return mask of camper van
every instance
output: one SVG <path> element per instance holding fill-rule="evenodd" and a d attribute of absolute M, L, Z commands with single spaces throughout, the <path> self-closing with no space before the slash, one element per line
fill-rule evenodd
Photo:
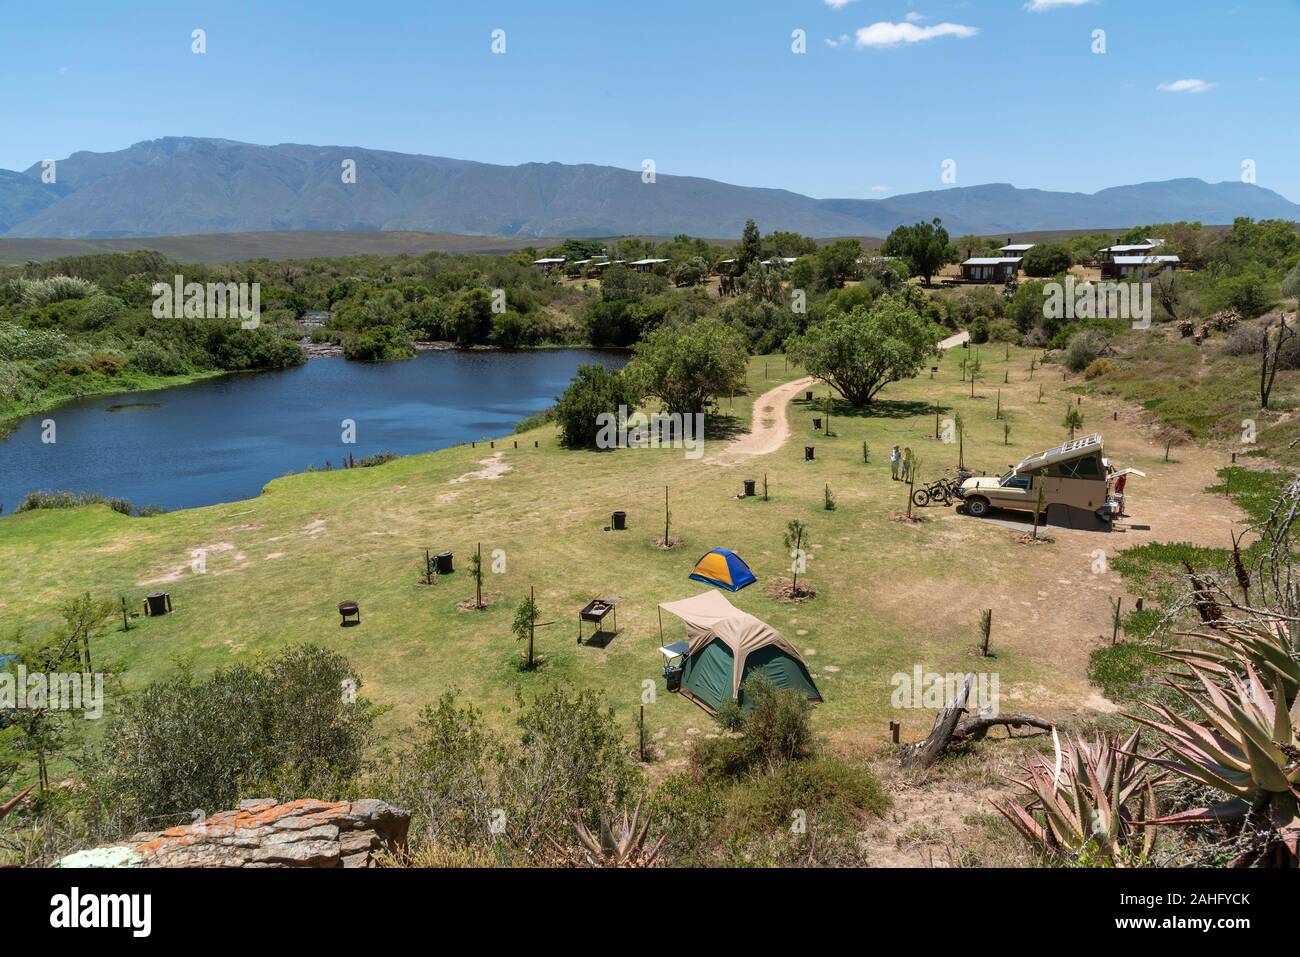
<path fill-rule="evenodd" d="M 1103 456 L 1103 443 L 1100 434 L 1094 433 L 1025 459 L 1003 475 L 966 479 L 957 493 L 971 516 L 984 517 L 994 508 L 1033 512 L 1041 489 L 1043 496 L 1044 519 L 1051 524 L 1072 527 L 1104 527 L 1118 510 L 1110 495 L 1110 480 L 1118 475 L 1136 471 L 1112 472 Z"/>

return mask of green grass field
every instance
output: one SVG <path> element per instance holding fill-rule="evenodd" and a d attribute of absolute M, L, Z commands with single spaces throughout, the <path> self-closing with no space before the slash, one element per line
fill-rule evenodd
<path fill-rule="evenodd" d="M 359 667 L 368 697 L 394 706 L 385 726 L 395 736 L 444 689 L 455 685 L 496 723 L 505 722 L 516 697 L 553 681 L 604 691 L 632 736 L 645 681 L 655 681 L 658 701 L 646 709 L 647 732 L 670 758 L 712 722 L 693 704 L 663 691 L 657 602 L 694 595 L 706 587 L 686 579 L 696 558 L 712 546 L 731 547 L 749 562 L 760 581 L 730 599 L 780 629 L 805 655 L 825 698 L 814 720 L 834 744 L 850 749 L 884 740 L 891 717 L 889 676 L 919 663 L 932 672 L 998 669 L 1004 696 L 1017 687 L 1052 687 L 1054 654 L 1027 642 L 1005 645 L 991 666 L 972 655 L 980 609 L 995 603 L 984 587 L 989 575 L 1013 575 L 1027 553 L 1001 529 L 934 507 L 917 526 L 894 520 L 906 507 L 906 486 L 889 480 L 888 447 L 906 444 L 918 454 L 922 479 L 956 466 L 957 448 L 935 440 L 933 403 L 966 419 L 966 462 L 988 472 L 1060 442 L 1067 384 L 1052 366 L 1027 379 L 1031 350 L 980 347 L 984 372 L 973 399 L 959 376 L 960 349 L 938 361 L 939 372 L 886 388 L 870 415 L 835 413 L 831 438 L 811 432 L 812 408 L 800 398 L 790 405 L 791 439 L 773 455 L 741 458 L 722 454 L 725 438 L 708 443 L 704 460 L 688 460 L 680 450 L 566 451 L 550 426 L 495 442 L 509 470 L 495 480 L 468 478 L 494 450 L 463 446 L 366 469 L 299 474 L 275 480 L 255 499 L 138 520 L 99 507 L 18 514 L 0 519 L 0 636 L 53 626 L 59 602 L 85 589 L 101 597 L 125 595 L 138 610 L 143 593 L 161 588 L 173 595 L 175 614 L 112 627 L 96 645 L 97 658 L 126 664 L 125 687 L 138 688 L 188 658 L 202 671 L 308 640 L 342 651 Z M 806 578 L 819 594 L 802 605 L 785 605 L 764 593 L 766 582 L 789 573 L 782 531 L 792 517 L 807 522 L 812 544 Z M 747 426 L 756 395 L 799 374 L 777 356 L 750 360 L 748 394 L 721 401 L 721 411 Z M 577 644 L 577 611 L 594 596 L 619 595 L 618 634 L 605 648 Z M 534 586 L 543 622 L 536 643 L 545 664 L 532 673 L 518 667 L 523 649 L 510 632 L 515 605 Z M 455 551 L 457 573 L 430 586 L 420 582 L 424 549 Z M 489 610 L 457 610 L 474 592 L 468 558 L 482 543 Z M 742 479 L 768 477 L 772 500 L 737 499 Z M 660 550 L 665 485 L 679 548 Z M 336 605 L 347 598 L 360 602 L 362 626 L 342 628 Z M 1009 447 L 994 416 L 997 390 L 1013 425 Z M 902 717 L 909 733 L 927 730 L 931 713 L 916 711 Z M 628 531 L 605 531 L 614 509 L 628 512 Z M 191 571 L 193 549 L 206 549 L 206 572 Z M 682 637 L 681 623 L 664 616 L 665 639 Z M 839 507 L 823 510 L 823 487 L 829 483 Z M 803 462 L 804 444 L 816 444 L 816 462 Z M 492 573 L 494 551 L 504 556 L 505 571 Z M 871 464 L 862 462 L 862 441 L 870 444 Z"/>

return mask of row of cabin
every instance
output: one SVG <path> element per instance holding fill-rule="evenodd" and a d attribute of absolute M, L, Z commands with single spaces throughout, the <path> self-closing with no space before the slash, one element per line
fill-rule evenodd
<path fill-rule="evenodd" d="M 1166 242 L 1162 239 L 1148 239 L 1138 244 L 1113 245 L 1100 250 L 1101 275 L 1103 279 L 1126 279 L 1172 271 L 1181 263 L 1177 255 L 1161 255 L 1156 251 Z M 963 281 L 970 283 L 1007 283 L 1013 281 L 1019 273 L 1024 256 L 1035 244 L 1008 244 L 999 249 L 999 255 L 995 257 L 972 257 L 960 264 Z"/>

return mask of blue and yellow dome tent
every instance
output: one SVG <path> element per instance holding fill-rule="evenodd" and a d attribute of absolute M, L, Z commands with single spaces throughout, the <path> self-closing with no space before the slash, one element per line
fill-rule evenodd
<path fill-rule="evenodd" d="M 756 578 L 745 562 L 734 553 L 726 549 L 714 548 L 698 560 L 689 578 L 705 584 L 713 585 L 734 592 L 755 582 Z"/>

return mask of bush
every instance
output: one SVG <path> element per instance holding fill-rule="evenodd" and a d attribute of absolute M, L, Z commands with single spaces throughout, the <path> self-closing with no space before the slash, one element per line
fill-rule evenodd
<path fill-rule="evenodd" d="M 1052 243 L 1038 243 L 1025 254 L 1022 266 L 1026 275 L 1032 277 L 1050 277 L 1066 272 L 1071 265 L 1073 260 L 1069 249 L 1063 245 Z"/>
<path fill-rule="evenodd" d="M 1092 364 L 1105 344 L 1105 338 L 1098 333 L 1091 331 L 1084 331 L 1075 334 L 1070 338 L 1064 353 L 1063 362 L 1068 369 L 1073 372 L 1082 372 Z"/>
<path fill-rule="evenodd" d="M 379 711 L 364 699 L 340 693 L 340 688 L 360 689 L 361 680 L 343 656 L 317 646 L 299 644 L 259 663 L 220 669 L 202 680 L 186 668 L 167 680 L 157 681 L 123 701 L 87 767 L 87 781 L 104 811 L 122 817 L 127 830 L 149 821 L 151 827 L 168 818 L 187 823 L 195 808 L 210 812 L 235 806 L 243 787 L 274 780 L 279 797 L 332 798 L 358 773 Z"/>
<path fill-rule="evenodd" d="M 1263 331 L 1253 326 L 1245 325 L 1238 325 L 1232 329 L 1221 347 L 1225 354 L 1233 356 L 1258 356 L 1261 352 L 1263 341 Z"/>
<path fill-rule="evenodd" d="M 585 364 L 578 367 L 576 374 L 554 408 L 554 418 L 559 423 L 561 443 L 568 448 L 594 448 L 602 431 L 600 415 L 618 416 L 621 405 L 631 411 L 638 398 L 623 372 L 592 364 Z"/>
<path fill-rule="evenodd" d="M 1020 341 L 1020 337 L 1013 322 L 1008 319 L 1001 318 L 990 321 L 988 335 L 989 341 L 1015 344 Z"/>
<path fill-rule="evenodd" d="M 105 505 L 116 512 L 129 516 L 133 514 L 133 507 L 128 500 L 121 498 L 106 498 L 98 494 L 82 492 L 37 490 L 29 493 L 18 506 L 16 512 L 23 512 L 41 510 L 68 509 L 100 504 Z"/>
<path fill-rule="evenodd" d="M 343 345 L 344 356 L 348 359 L 356 361 L 397 361 L 412 358 L 415 352 L 405 332 L 393 326 L 381 325 L 371 327 L 346 338 Z"/>
<path fill-rule="evenodd" d="M 132 366 L 145 374 L 159 376 L 181 375 L 190 371 L 188 364 L 181 355 L 151 339 L 142 339 L 132 344 L 129 361 Z"/>
<path fill-rule="evenodd" d="M 1091 362 L 1084 371 L 1084 376 L 1086 380 L 1090 381 L 1105 375 L 1115 370 L 1115 364 L 1109 360 L 1104 358 L 1098 358 Z"/>
<path fill-rule="evenodd" d="M 988 319 L 982 316 L 978 316 L 970 324 L 968 328 L 972 344 L 983 344 L 988 342 L 990 338 L 990 324 Z"/>
<path fill-rule="evenodd" d="M 691 759 L 694 772 L 703 779 L 727 779 L 741 776 L 759 767 L 775 768 L 789 762 L 801 760 L 812 754 L 815 744 L 810 722 L 812 706 L 803 694 L 792 689 L 779 688 L 766 675 L 754 674 L 745 680 L 741 690 L 743 707 L 729 701 L 723 703 L 716 717 L 720 725 L 735 734 L 698 740 L 692 748 Z"/>

